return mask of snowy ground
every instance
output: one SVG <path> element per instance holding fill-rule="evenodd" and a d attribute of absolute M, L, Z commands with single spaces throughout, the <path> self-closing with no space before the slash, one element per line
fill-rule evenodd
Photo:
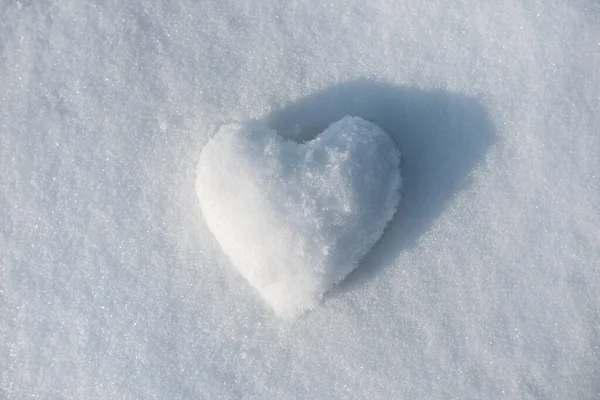
<path fill-rule="evenodd" d="M 3 0 L 0 11 L 0 398 L 131 399 L 596 399 L 600 397 L 600 7 L 595 0 L 463 0 L 399 1 L 201 0 L 158 1 Z M 254 117 L 289 137 L 299 129 L 310 138 L 344 115 L 357 115 L 376 123 L 390 135 L 403 155 L 404 198 L 390 227 L 357 269 L 313 311 L 291 323 L 277 318 L 233 267 L 202 219 L 194 184 L 201 150 L 221 124 Z"/>

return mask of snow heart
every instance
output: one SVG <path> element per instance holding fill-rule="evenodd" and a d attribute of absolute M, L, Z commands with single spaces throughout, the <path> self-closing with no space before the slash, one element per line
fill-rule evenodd
<path fill-rule="evenodd" d="M 388 222 L 392 219 L 400 200 L 401 179 L 399 151 L 387 134 L 378 126 L 360 118 L 347 116 L 334 123 L 313 140 L 304 144 L 284 140 L 274 131 L 257 123 L 231 124 L 222 127 L 202 150 L 197 172 L 196 189 L 205 221 L 233 265 L 280 317 L 292 318 L 316 306 L 326 291 L 346 277 L 381 236 Z"/>

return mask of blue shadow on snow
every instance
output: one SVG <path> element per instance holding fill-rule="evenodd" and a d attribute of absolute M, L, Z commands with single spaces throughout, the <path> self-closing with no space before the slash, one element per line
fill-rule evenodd
<path fill-rule="evenodd" d="M 478 100 L 463 95 L 440 90 L 426 90 L 410 87 L 401 87 L 376 81 L 363 79 L 337 85 L 315 93 L 274 111 L 265 118 L 265 123 L 285 137 L 305 141 L 313 138 L 331 124 L 346 115 L 359 116 L 382 127 L 396 143 L 402 155 L 402 169 L 403 187 L 402 200 L 397 213 L 380 240 L 361 262 L 358 268 L 341 283 L 336 290 L 346 290 L 370 280 L 383 268 L 390 265 L 398 253 L 414 245 L 418 239 L 442 213 L 454 194 L 468 186 L 471 171 L 480 163 L 488 150 L 495 141 L 495 130 L 484 107 Z"/>

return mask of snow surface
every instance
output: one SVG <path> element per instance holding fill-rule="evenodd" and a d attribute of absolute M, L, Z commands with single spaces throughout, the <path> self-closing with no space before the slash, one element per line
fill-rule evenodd
<path fill-rule="evenodd" d="M 133 399 L 597 399 L 600 392 L 600 73 L 600 4 L 593 0 L 432 0 L 398 1 L 200 0 L 157 1 L 3 0 L 0 6 L 0 398 Z M 327 294 L 319 307 L 293 322 L 281 321 L 258 300 L 254 291 L 233 268 L 203 221 L 195 189 L 196 168 L 202 149 L 219 126 L 235 120 L 258 119 L 287 138 L 309 139 L 345 115 L 357 115 L 382 127 L 402 152 L 403 199 L 390 226 L 354 272 Z"/>
<path fill-rule="evenodd" d="M 228 124 L 222 127 L 203 149 L 199 161 L 196 188 L 203 214 L 209 228 L 236 268 L 279 316 L 292 318 L 316 306 L 324 293 L 347 276 L 381 236 L 386 226 L 395 213 L 401 197 L 400 155 L 395 145 L 380 127 L 361 118 L 347 116 L 333 124 L 307 144 L 285 141 L 274 131 L 256 122 Z"/>

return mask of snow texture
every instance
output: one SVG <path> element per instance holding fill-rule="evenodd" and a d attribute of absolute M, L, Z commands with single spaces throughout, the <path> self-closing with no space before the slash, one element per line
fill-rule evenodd
<path fill-rule="evenodd" d="M 600 392 L 600 99 L 600 3 L 596 0 L 370 0 L 329 0 L 324 2 L 293 0 L 1 0 L 0 5 L 0 399 L 472 399 L 598 399 Z M 346 115 L 358 116 L 382 127 L 402 153 L 402 200 L 386 231 L 351 274 L 325 294 L 319 306 L 292 322 L 275 316 L 226 257 L 201 215 L 195 184 L 201 151 L 221 124 L 256 119 L 285 138 L 306 142 Z"/>
<path fill-rule="evenodd" d="M 290 318 L 315 307 L 324 293 L 355 269 L 359 261 L 382 235 L 384 229 L 395 213 L 400 199 L 400 153 L 386 133 L 376 125 L 357 117 L 346 116 L 333 124 L 306 145 L 285 141 L 274 131 L 257 123 L 224 125 L 204 148 L 200 158 L 196 188 L 205 220 L 223 250 L 240 273 L 259 293 L 279 316 Z"/>

